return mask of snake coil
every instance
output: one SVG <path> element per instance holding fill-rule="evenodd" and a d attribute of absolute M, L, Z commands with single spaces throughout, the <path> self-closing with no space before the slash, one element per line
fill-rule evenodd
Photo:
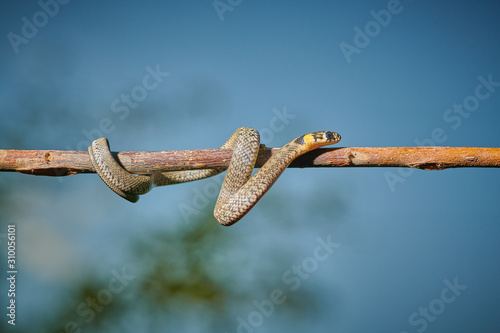
<path fill-rule="evenodd" d="M 320 131 L 303 135 L 286 144 L 263 165 L 255 175 L 251 177 L 260 146 L 260 135 L 255 129 L 243 127 L 236 130 L 226 142 L 222 145 L 220 149 L 233 149 L 233 154 L 214 209 L 214 217 L 224 226 L 232 225 L 241 219 L 260 199 L 270 188 L 290 163 L 297 157 L 307 152 L 323 146 L 334 144 L 339 142 L 341 138 L 339 134 L 331 131 Z M 161 186 L 197 180 L 213 176 L 224 171 L 223 169 L 209 169 L 165 172 L 148 175 L 135 175 L 128 172 L 116 161 L 111 152 L 107 138 L 100 138 L 92 142 L 88 150 L 91 162 L 101 179 L 116 193 L 131 202 L 137 202 L 140 195 L 147 193 L 154 186 Z"/>

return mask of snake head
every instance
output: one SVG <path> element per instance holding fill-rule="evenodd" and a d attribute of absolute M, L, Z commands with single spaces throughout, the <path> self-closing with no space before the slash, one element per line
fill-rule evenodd
<path fill-rule="evenodd" d="M 304 135 L 296 139 L 295 142 L 302 145 L 305 145 L 309 151 L 310 150 L 315 149 L 320 147 L 337 143 L 341 140 L 341 136 L 338 133 L 330 131 L 318 131 L 320 132 L 315 132 Z"/>

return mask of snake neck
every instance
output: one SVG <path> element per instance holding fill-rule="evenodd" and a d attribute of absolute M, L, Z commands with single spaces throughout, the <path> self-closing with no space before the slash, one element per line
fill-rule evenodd
<path fill-rule="evenodd" d="M 304 146 L 298 146 L 294 141 L 284 146 L 267 161 L 258 171 L 244 186 L 244 191 L 248 191 L 250 187 L 253 189 L 252 193 L 258 193 L 258 195 L 263 195 L 279 177 L 294 159 L 308 151 L 308 147 Z M 262 186 L 261 184 L 265 184 L 267 186 Z"/>
<path fill-rule="evenodd" d="M 235 192 L 227 191 L 221 190 L 214 213 L 215 216 L 220 223 L 227 226 L 235 223 L 249 211 L 271 187 L 291 162 L 300 155 L 308 151 L 306 145 L 300 145 L 295 142 L 290 142 L 273 155 L 255 174 Z"/>

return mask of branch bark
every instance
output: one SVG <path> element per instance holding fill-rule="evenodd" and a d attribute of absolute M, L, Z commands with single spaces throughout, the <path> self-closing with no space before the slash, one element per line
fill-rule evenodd
<path fill-rule="evenodd" d="M 467 167 L 500 167 L 500 148 L 454 147 L 342 147 L 340 148 L 325 148 L 317 149 L 298 158 L 289 166 L 298 168 L 313 167 L 409 167 L 430 170 L 440 170 L 448 168 Z M 199 150 L 138 152 L 128 151 L 114 153 L 122 165 L 130 172 L 140 174 L 180 170 L 187 170 L 209 168 L 227 168 L 233 151 L 229 149 L 203 149 Z M 28 174 L 48 176 L 67 176 L 82 173 L 95 173 L 87 151 L 35 150 L 0 150 L 0 171 L 15 171 Z M 255 167 L 261 167 L 279 148 L 261 148 Z"/>

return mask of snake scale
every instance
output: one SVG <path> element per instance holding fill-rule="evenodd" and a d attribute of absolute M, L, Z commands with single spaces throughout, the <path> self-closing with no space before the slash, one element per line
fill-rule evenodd
<path fill-rule="evenodd" d="M 236 130 L 220 149 L 234 149 L 214 210 L 214 216 L 222 225 L 227 226 L 234 224 L 242 218 L 260 199 L 270 188 L 285 169 L 295 158 L 305 153 L 320 147 L 337 143 L 341 140 L 340 134 L 329 131 L 320 131 L 303 135 L 286 144 L 265 163 L 255 175 L 251 177 L 260 146 L 260 137 L 259 132 L 252 128 L 243 127 Z M 221 169 L 209 169 L 165 172 L 148 175 L 135 175 L 128 172 L 116 161 L 111 152 L 107 138 L 101 138 L 94 141 L 88 150 L 92 164 L 100 177 L 115 193 L 132 202 L 137 202 L 140 195 L 147 193 L 153 187 L 186 182 L 206 178 L 225 171 Z"/>

